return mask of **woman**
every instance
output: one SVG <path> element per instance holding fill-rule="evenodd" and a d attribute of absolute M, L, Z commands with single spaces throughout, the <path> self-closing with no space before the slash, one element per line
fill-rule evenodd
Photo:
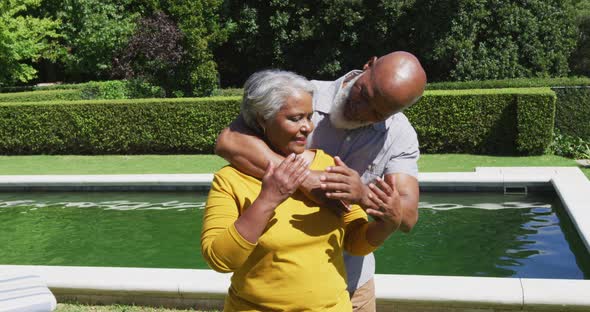
<path fill-rule="evenodd" d="M 201 238 L 201 249 L 204 257 L 212 268 L 220 272 L 233 272 L 229 293 L 225 301 L 224 311 L 351 311 L 351 305 L 345 283 L 346 279 L 342 253 L 344 249 L 355 256 L 371 253 L 398 225 L 389 212 L 380 212 L 381 219 L 369 223 L 365 212 L 359 206 L 352 206 L 349 212 L 338 216 L 329 209 L 319 207 L 297 190 L 310 170 L 322 170 L 335 164 L 333 158 L 319 150 L 305 150 L 306 140 L 313 128 L 311 120 L 313 85 L 304 78 L 290 72 L 271 70 L 254 73 L 245 84 L 241 113 L 247 125 L 260 134 L 276 152 L 287 158 L 277 166 L 270 162 L 261 181 L 228 165 L 216 173 L 207 202 Z M 373 197 L 376 204 L 381 199 Z"/>

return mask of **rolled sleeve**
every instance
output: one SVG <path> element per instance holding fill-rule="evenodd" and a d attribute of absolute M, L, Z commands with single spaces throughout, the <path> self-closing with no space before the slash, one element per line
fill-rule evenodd
<path fill-rule="evenodd" d="M 390 156 L 385 166 L 384 175 L 390 174 L 401 173 L 407 174 L 417 178 L 418 176 L 418 165 L 417 163 L 420 156 L 419 145 L 417 135 L 413 127 L 407 122 L 401 126 L 394 142 Z"/>

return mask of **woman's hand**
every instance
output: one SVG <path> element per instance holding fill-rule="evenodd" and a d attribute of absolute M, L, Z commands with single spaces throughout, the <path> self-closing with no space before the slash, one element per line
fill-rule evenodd
<path fill-rule="evenodd" d="M 306 178 L 310 171 L 308 169 L 309 164 L 299 155 L 292 153 L 286 158 L 275 168 L 271 160 L 269 162 L 262 180 L 262 189 L 258 198 L 271 204 L 271 206 L 275 208 L 295 192 L 297 189 Z"/>

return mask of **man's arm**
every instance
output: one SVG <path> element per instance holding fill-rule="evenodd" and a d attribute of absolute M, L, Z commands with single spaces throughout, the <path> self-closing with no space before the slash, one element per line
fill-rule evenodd
<path fill-rule="evenodd" d="M 322 189 L 327 192 L 326 194 L 328 198 L 336 199 L 358 204 L 366 210 L 370 209 L 375 210 L 379 208 L 371 198 L 370 196 L 376 197 L 375 190 L 367 185 L 363 185 L 357 172 L 350 168 L 336 156 L 335 158 L 336 166 L 327 168 L 325 173 L 322 177 Z M 398 194 L 399 200 L 389 202 L 389 205 L 398 205 L 401 213 L 401 222 L 398 228 L 403 232 L 408 233 L 417 222 L 418 218 L 419 187 L 418 181 L 414 176 L 402 173 L 385 174 L 383 181 L 391 188 L 395 189 Z M 387 204 L 386 200 L 381 204 Z M 378 183 L 376 187 L 380 187 Z"/>
<path fill-rule="evenodd" d="M 385 182 L 389 185 L 392 186 L 394 182 L 400 197 L 400 203 L 403 217 L 399 229 L 405 233 L 410 232 L 413 227 L 418 221 L 419 186 L 418 181 L 414 176 L 402 173 L 394 173 L 392 174 L 386 174 L 384 178 Z"/>
<path fill-rule="evenodd" d="M 258 136 L 246 125 L 241 115 L 237 119 L 232 122 L 228 128 L 223 129 L 217 139 L 215 149 L 215 153 L 226 160 L 241 171 L 258 178 L 262 178 L 269 160 L 277 166 L 284 160 L 284 157 L 276 153 Z M 324 193 L 320 187 L 320 176 L 323 172 L 311 171 L 300 187 L 307 197 L 323 206 L 334 209 L 336 211 L 347 211 L 350 209 L 337 200 L 333 200 L 326 198 Z M 304 157 L 310 164 L 314 156 L 308 151 L 306 151 Z"/>
<path fill-rule="evenodd" d="M 241 171 L 258 178 L 263 178 L 268 161 L 272 161 L 274 165 L 278 166 L 282 162 L 284 158 L 271 150 L 269 146 L 246 125 L 241 115 L 232 122 L 229 127 L 222 130 L 217 139 L 215 147 L 215 153 L 226 160 Z"/>

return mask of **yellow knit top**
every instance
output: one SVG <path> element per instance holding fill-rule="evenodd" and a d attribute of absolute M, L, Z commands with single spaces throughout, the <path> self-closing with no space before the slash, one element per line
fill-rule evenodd
<path fill-rule="evenodd" d="M 201 235 L 201 248 L 203 256 L 213 269 L 220 272 L 233 272 L 230 289 L 225 301 L 224 311 L 351 311 L 351 305 L 346 288 L 346 274 L 342 253 L 344 249 L 355 256 L 367 254 L 376 249 L 366 240 L 367 215 L 359 206 L 353 205 L 348 213 L 338 216 L 328 208 L 321 208 L 298 191 L 276 208 L 274 215 L 256 244 L 250 243 L 239 234 L 234 225 L 241 213 L 246 210 L 257 197 L 261 189 L 261 181 L 227 165 L 216 173 L 208 196 Z M 318 149 L 309 169 L 322 170 L 334 164 L 333 158 Z"/>

